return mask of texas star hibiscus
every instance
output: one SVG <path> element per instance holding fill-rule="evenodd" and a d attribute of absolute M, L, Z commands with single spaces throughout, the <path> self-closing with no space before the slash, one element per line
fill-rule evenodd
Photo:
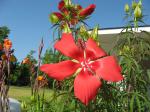
<path fill-rule="evenodd" d="M 73 37 L 71 33 L 63 33 L 62 36 L 61 40 L 57 41 L 54 46 L 56 49 L 66 56 L 67 56 L 73 59 L 78 60 L 76 61 L 68 60 L 53 64 L 45 64 L 40 67 L 40 70 L 46 73 L 50 77 L 54 78 L 58 80 L 62 80 L 67 77 L 71 76 L 74 73 L 79 69 L 81 70 L 79 74 L 76 77 L 74 81 L 74 93 L 77 98 L 83 103 L 88 106 L 89 101 L 96 97 L 97 92 L 101 85 L 101 83 L 100 79 L 103 79 L 107 81 L 116 82 L 122 80 L 123 78 L 120 72 L 121 72 L 120 66 L 117 64 L 116 59 L 112 56 L 107 56 L 104 50 L 97 46 L 96 42 L 94 41 L 90 38 L 83 44 L 85 44 L 84 49 L 82 49 L 78 46 L 75 43 Z"/>

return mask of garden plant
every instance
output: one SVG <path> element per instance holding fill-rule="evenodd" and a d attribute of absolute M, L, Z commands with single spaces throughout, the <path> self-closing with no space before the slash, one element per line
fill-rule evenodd
<path fill-rule="evenodd" d="M 86 21 L 95 12 L 96 4 L 91 4 L 84 8 L 79 4 L 75 4 L 70 0 L 60 0 L 57 6 L 59 11 L 53 12 L 49 15 L 49 19 L 52 24 L 53 34 L 54 45 L 53 48 L 48 48 L 42 57 L 42 52 L 44 45 L 43 38 L 40 42 L 38 52 L 38 59 L 36 60 L 33 55 L 36 52 L 31 51 L 21 63 L 17 63 L 17 60 L 13 54 L 14 50 L 12 50 L 12 42 L 7 38 L 9 31 L 6 27 L 0 27 L 0 35 L 1 39 L 0 50 L 0 54 L 1 58 L 0 63 L 0 112 L 10 112 L 9 106 L 8 93 L 10 84 L 18 85 L 21 81 L 21 85 L 31 87 L 31 95 L 29 100 L 20 100 L 22 109 L 22 112 L 150 112 L 150 65 L 149 67 L 150 59 L 150 33 L 145 31 L 140 31 L 138 27 L 144 24 L 144 18 L 142 0 L 137 1 L 133 0 L 131 5 L 125 4 L 124 10 L 125 12 L 125 20 L 127 23 L 119 34 L 115 35 L 117 39 L 114 46 L 110 51 L 106 52 L 102 45 L 98 31 L 100 31 L 99 25 L 95 26 L 91 31 Z M 46 95 L 47 90 L 49 90 L 49 96 Z"/>

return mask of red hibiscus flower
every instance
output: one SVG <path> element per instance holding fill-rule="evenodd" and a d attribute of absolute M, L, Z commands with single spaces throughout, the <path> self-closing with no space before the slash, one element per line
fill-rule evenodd
<path fill-rule="evenodd" d="M 50 77 L 54 78 L 61 81 L 62 80 L 70 76 L 76 72 L 76 70 L 80 69 L 81 70 L 79 74 L 76 77 L 74 81 L 74 91 L 75 95 L 80 101 L 86 105 L 88 105 L 89 101 L 90 101 L 96 97 L 97 92 L 101 85 L 101 79 L 103 79 L 107 81 L 116 82 L 122 80 L 123 78 L 120 72 L 121 72 L 120 66 L 117 64 L 116 59 L 112 56 L 107 56 L 105 52 L 101 48 L 97 46 L 96 42 L 94 41 L 90 38 L 84 44 L 84 49 L 81 48 L 75 44 L 73 37 L 71 33 L 63 33 L 62 36 L 61 40 L 56 42 L 54 46 L 56 49 L 66 56 L 67 56 L 73 59 L 78 60 L 76 62 L 71 60 L 61 61 L 63 62 L 52 64 L 45 64 L 40 67 L 40 70 L 46 73 Z"/>
<path fill-rule="evenodd" d="M 96 5 L 94 4 L 89 5 L 87 8 L 86 8 L 82 10 L 79 14 L 82 18 L 83 17 L 91 15 L 94 11 L 96 7 Z"/>

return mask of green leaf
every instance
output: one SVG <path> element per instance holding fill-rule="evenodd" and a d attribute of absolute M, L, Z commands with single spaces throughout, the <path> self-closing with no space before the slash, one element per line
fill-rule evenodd
<path fill-rule="evenodd" d="M 141 106 L 140 101 L 138 95 L 136 95 L 136 101 L 138 108 L 138 112 L 141 112 Z"/>
<path fill-rule="evenodd" d="M 150 81 L 150 68 L 149 70 L 148 68 L 147 73 L 149 79 Z"/>
<path fill-rule="evenodd" d="M 133 112 L 134 110 L 133 111 L 134 107 L 134 102 L 135 96 L 134 93 L 130 101 L 130 112 Z"/>
<path fill-rule="evenodd" d="M 58 103 L 60 104 L 56 107 L 58 107 L 57 112 L 64 112 L 64 104 L 66 103 Z"/>

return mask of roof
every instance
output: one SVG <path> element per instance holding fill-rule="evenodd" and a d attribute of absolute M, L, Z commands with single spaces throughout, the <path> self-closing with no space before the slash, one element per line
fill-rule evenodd
<path fill-rule="evenodd" d="M 121 32 L 125 27 L 113 27 L 111 28 L 103 28 L 98 30 L 98 34 L 117 34 Z M 139 26 L 137 31 L 135 32 L 139 32 L 144 31 L 150 32 L 150 25 L 146 25 L 142 26 Z M 91 30 L 88 32 L 91 32 L 92 28 Z"/>
<path fill-rule="evenodd" d="M 114 45 L 115 46 L 118 39 L 117 37 L 117 33 L 118 34 L 126 27 L 114 27 L 116 28 L 112 27 L 114 28 L 103 28 L 99 30 L 98 30 L 100 45 L 101 43 L 101 47 L 105 49 L 105 51 L 109 52 L 113 47 L 114 49 Z M 145 25 L 147 26 L 142 26 L 138 27 L 138 32 L 143 31 L 145 31 L 150 32 L 150 25 Z M 89 32 L 90 32 L 93 30 L 91 29 Z"/>

